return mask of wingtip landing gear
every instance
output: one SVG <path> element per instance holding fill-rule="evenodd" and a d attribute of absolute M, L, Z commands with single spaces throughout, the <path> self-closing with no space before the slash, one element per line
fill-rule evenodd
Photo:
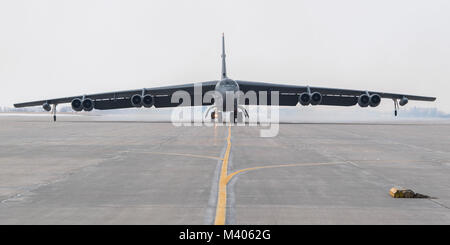
<path fill-rule="evenodd" d="M 398 113 L 399 107 L 397 99 L 393 99 L 394 103 L 394 116 L 397 117 Z"/>
<path fill-rule="evenodd" d="M 53 104 L 52 112 L 53 116 L 53 121 L 56 122 L 56 104 Z"/>

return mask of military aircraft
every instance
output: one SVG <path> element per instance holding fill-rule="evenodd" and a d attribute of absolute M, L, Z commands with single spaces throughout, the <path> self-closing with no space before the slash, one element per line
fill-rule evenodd
<path fill-rule="evenodd" d="M 214 109 L 211 113 L 211 119 L 218 118 L 222 121 L 222 112 L 230 112 L 230 117 L 234 122 L 239 121 L 243 112 L 248 115 L 243 105 L 266 105 L 295 106 L 299 104 L 303 106 L 313 105 L 342 106 L 353 106 L 357 104 L 361 107 L 377 107 L 383 98 L 394 100 L 395 117 L 399 107 L 407 104 L 409 100 L 428 101 L 435 101 L 436 97 L 430 97 L 363 90 L 358 90 L 303 86 L 234 80 L 228 77 L 226 69 L 225 40 L 222 33 L 222 68 L 221 79 L 210 81 L 170 86 L 101 93 L 35 101 L 13 104 L 17 107 L 42 106 L 44 110 L 53 112 L 53 118 L 56 122 L 56 105 L 60 104 L 69 103 L 74 111 L 83 111 L 119 109 L 137 107 L 154 107 L 158 108 L 184 106 L 211 106 L 210 109 Z M 178 91 L 188 95 L 192 98 L 198 94 L 202 95 L 209 92 L 214 92 L 210 99 L 184 101 L 173 96 Z M 237 92 L 254 95 L 255 99 L 238 99 Z M 262 97 L 275 91 L 278 95 L 277 101 L 272 100 L 270 96 Z M 239 108 L 243 111 L 238 112 Z M 201 90 L 195 89 L 200 87 Z"/>

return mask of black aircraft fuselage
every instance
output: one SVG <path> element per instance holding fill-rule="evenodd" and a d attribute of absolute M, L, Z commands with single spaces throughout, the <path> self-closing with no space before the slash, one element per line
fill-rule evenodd
<path fill-rule="evenodd" d="M 237 98 L 235 97 L 235 93 L 239 90 L 239 86 L 237 82 L 229 78 L 225 77 L 216 84 L 215 89 L 216 93 L 221 96 L 219 96 L 215 98 L 215 104 L 220 106 L 223 111 L 232 111 L 236 112 L 237 110 Z M 232 102 L 228 100 L 233 100 L 233 102 Z"/>

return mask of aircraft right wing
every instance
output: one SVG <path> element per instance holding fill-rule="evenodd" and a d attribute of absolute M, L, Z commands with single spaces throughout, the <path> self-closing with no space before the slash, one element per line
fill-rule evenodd
<path fill-rule="evenodd" d="M 407 100 L 430 101 L 435 101 L 436 97 L 430 97 L 413 95 L 381 92 L 372 91 L 356 90 L 331 88 L 290 85 L 259 82 L 255 82 L 236 80 L 241 90 L 245 93 L 249 91 L 254 91 L 258 94 L 259 91 L 267 91 L 268 93 L 272 91 L 278 91 L 280 95 L 279 98 L 279 105 L 288 106 L 295 106 L 298 102 L 298 95 L 307 92 L 309 87 L 310 93 L 318 92 L 323 96 L 320 105 L 347 106 L 357 105 L 358 101 L 358 97 L 366 92 L 370 95 L 377 94 L 382 98 L 401 100 L 407 97 Z M 271 104 L 270 97 L 269 95 L 267 104 Z"/>

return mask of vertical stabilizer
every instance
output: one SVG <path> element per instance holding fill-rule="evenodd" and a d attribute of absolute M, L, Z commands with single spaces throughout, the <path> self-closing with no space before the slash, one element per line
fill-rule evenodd
<path fill-rule="evenodd" d="M 222 60 L 222 79 L 227 78 L 226 69 L 226 62 L 225 60 L 226 56 L 225 51 L 225 47 L 224 32 L 222 35 L 222 56 L 221 54 Z"/>

